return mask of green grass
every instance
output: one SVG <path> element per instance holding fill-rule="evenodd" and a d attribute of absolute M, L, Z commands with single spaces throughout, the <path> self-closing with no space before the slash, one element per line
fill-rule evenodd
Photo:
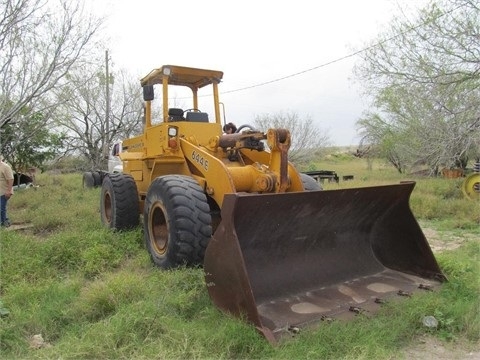
<path fill-rule="evenodd" d="M 479 204 L 462 198 L 459 182 L 454 180 L 418 178 L 411 200 L 412 209 L 422 226 L 436 230 L 444 243 L 458 241 L 461 247 L 437 254 L 437 260 L 449 280 L 438 292 L 418 295 L 401 304 L 386 304 L 380 313 L 371 318 L 359 316 L 352 322 L 324 323 L 274 347 L 267 342 L 248 324 L 224 314 L 212 305 L 206 289 L 201 269 L 183 268 L 171 271 L 162 271 L 152 266 L 143 244 L 142 229 L 117 234 L 102 227 L 99 217 L 99 189 L 82 189 L 81 174 L 57 175 L 40 174 L 38 180 L 39 188 L 17 191 L 9 204 L 9 215 L 14 222 L 32 223 L 33 227 L 25 230 L 11 231 L 0 230 L 1 249 L 0 320 L 0 357 L 7 359 L 249 359 L 378 359 L 401 358 L 401 352 L 419 336 L 429 334 L 443 341 L 461 340 L 473 344 L 480 342 L 479 295 L 480 291 Z M 379 162 L 373 162 L 371 171 L 364 160 L 336 157 L 318 165 L 317 169 L 335 170 L 341 175 L 355 175 L 354 181 L 324 184 L 326 189 L 375 185 L 412 179 Z M 433 315 L 441 322 L 436 330 L 430 330 L 421 324 L 424 315 Z M 39 333 L 48 345 L 36 349 L 30 348 L 30 338 Z"/>

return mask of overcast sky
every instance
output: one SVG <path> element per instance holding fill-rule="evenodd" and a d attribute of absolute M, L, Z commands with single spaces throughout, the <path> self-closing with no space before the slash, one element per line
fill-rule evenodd
<path fill-rule="evenodd" d="M 352 68 L 358 57 L 352 57 L 323 66 L 344 57 L 361 48 L 387 26 L 390 18 L 399 12 L 399 4 L 415 7 L 419 0 L 343 0 L 329 1 L 295 0 L 257 1 L 185 0 L 166 1 L 154 0 L 94 0 L 96 13 L 107 15 L 106 35 L 111 37 L 109 52 L 114 68 L 124 68 L 140 78 L 155 68 L 168 64 L 204 68 L 223 71 L 224 75 L 220 88 L 220 99 L 225 105 L 227 120 L 238 124 L 251 124 L 256 115 L 295 111 L 301 118 L 312 117 L 319 128 L 329 131 L 332 142 L 336 145 L 357 145 L 359 140 L 354 124 L 366 107 L 352 78 Z"/>

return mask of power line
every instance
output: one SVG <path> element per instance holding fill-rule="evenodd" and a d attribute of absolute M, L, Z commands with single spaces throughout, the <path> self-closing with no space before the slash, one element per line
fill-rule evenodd
<path fill-rule="evenodd" d="M 222 91 L 221 94 L 225 94 L 237 92 L 263 86 L 301 75 L 336 63 L 358 55 L 359 54 L 384 44 L 398 37 L 402 36 L 411 31 L 415 30 L 424 26 L 433 20 L 429 19 L 418 25 L 413 26 L 401 32 L 386 39 L 380 41 L 370 46 L 338 58 L 319 65 L 308 69 L 304 70 L 285 76 L 268 81 L 232 90 L 226 91 Z M 450 10 L 439 15 L 436 19 L 452 13 L 453 12 L 466 5 L 467 4 L 462 4 Z"/>

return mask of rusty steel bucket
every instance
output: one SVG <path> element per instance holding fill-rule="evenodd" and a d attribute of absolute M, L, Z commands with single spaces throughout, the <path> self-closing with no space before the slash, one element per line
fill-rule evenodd
<path fill-rule="evenodd" d="M 206 251 L 204 262 L 205 279 L 209 294 L 214 304 L 221 309 L 253 324 L 268 341 L 274 344 L 284 335 L 324 320 L 353 318 L 358 313 L 371 314 L 385 302 L 397 297 L 410 296 L 416 291 L 434 290 L 445 280 L 428 243 L 409 206 L 409 197 L 416 183 L 406 182 L 400 184 L 351 189 L 273 194 L 226 194 L 221 213 L 222 219 Z"/>

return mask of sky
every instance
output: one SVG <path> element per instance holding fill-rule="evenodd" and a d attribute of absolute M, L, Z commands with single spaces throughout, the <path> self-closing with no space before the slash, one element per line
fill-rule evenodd
<path fill-rule="evenodd" d="M 220 101 L 224 103 L 226 118 L 237 125 L 252 124 L 255 116 L 288 112 L 295 113 L 301 118 L 311 118 L 317 127 L 328 133 L 333 144 L 338 146 L 357 145 L 360 139 L 357 133 L 355 123 L 369 106 L 366 99 L 361 97 L 361 89 L 353 78 L 353 65 L 360 60 L 357 56 L 341 59 L 364 47 L 386 28 L 392 16 L 399 15 L 399 5 L 413 7 L 419 0 L 338 0 L 334 1 L 290 0 L 245 0 L 241 1 L 201 0 L 92 0 L 95 14 L 106 16 L 105 35 L 110 38 L 108 45 L 112 71 L 126 69 L 139 79 L 155 68 L 169 64 L 224 71 L 224 75 L 220 88 Z"/>

